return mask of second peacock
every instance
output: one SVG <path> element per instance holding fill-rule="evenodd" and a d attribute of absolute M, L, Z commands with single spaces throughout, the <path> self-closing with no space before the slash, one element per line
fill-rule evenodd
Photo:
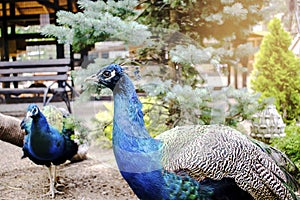
<path fill-rule="evenodd" d="M 122 175 L 137 196 L 141 199 L 227 199 L 262 199 L 266 200 L 277 199 L 298 199 L 291 188 L 298 189 L 299 183 L 288 180 L 295 180 L 286 171 L 281 169 L 272 158 L 260 146 L 232 128 L 218 125 L 196 126 L 188 126 L 176 128 L 163 133 L 155 139 L 151 137 L 145 127 L 141 103 L 138 98 L 133 84 L 120 65 L 112 64 L 99 70 L 99 72 L 88 78 L 101 87 L 107 87 L 113 91 L 114 101 L 113 136 L 113 148 L 118 167 Z"/>
<path fill-rule="evenodd" d="M 21 128 L 25 129 L 26 134 L 24 140 L 23 151 L 24 153 L 23 158 L 27 157 L 35 163 L 35 164 L 47 166 L 49 170 L 50 188 L 49 192 L 53 199 L 56 193 L 60 193 L 55 189 L 56 179 L 56 165 L 59 165 L 71 159 L 77 152 L 78 146 L 71 137 L 74 133 L 74 127 L 67 124 L 68 121 L 61 118 L 58 120 L 53 120 L 60 124 L 60 129 L 56 128 L 48 123 L 48 121 L 44 115 L 36 104 L 30 104 L 28 107 L 26 116 L 23 120 L 21 124 Z M 48 107 L 47 111 L 52 113 L 49 115 L 53 118 L 58 115 L 62 117 L 64 115 L 56 108 L 52 107 Z M 65 117 L 67 120 L 67 116 L 64 116 Z"/>

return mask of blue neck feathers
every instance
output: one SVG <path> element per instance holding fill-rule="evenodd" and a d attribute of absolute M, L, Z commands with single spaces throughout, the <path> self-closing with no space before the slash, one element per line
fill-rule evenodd
<path fill-rule="evenodd" d="M 31 129 L 32 135 L 36 135 L 36 134 L 39 135 L 43 134 L 48 133 L 50 132 L 50 128 L 45 116 L 40 112 L 39 112 L 37 116 L 34 117 L 33 116 Z M 35 137 L 37 136 L 33 136 Z"/>
<path fill-rule="evenodd" d="M 47 121 L 45 116 L 40 112 L 38 115 L 33 117 L 32 122 L 30 129 L 31 129 L 29 137 L 30 138 L 28 142 L 29 142 L 30 146 L 29 150 L 32 156 L 33 155 L 36 159 L 47 160 L 51 160 L 57 158 L 64 149 L 63 143 L 63 138 L 59 132 L 58 131 L 58 130 L 50 126 Z"/>
<path fill-rule="evenodd" d="M 113 139 L 113 144 L 114 152 L 120 172 L 137 195 L 139 198 L 143 199 L 146 197 L 150 199 L 162 199 L 165 195 L 163 191 L 164 181 L 162 171 L 162 167 L 160 162 L 161 158 L 161 149 L 162 145 L 159 141 L 152 138 L 148 133 L 145 127 L 143 118 L 142 105 L 138 98 L 133 85 L 129 78 L 125 74 L 118 82 L 113 90 L 114 96 L 114 116 Z"/>

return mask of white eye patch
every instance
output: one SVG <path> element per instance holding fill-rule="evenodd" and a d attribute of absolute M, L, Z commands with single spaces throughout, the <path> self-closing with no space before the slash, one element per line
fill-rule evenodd
<path fill-rule="evenodd" d="M 113 78 L 114 76 L 115 78 L 116 73 L 114 69 L 111 73 L 111 76 L 103 80 L 107 81 Z"/>
<path fill-rule="evenodd" d="M 38 113 L 38 109 L 36 108 L 35 107 L 32 111 L 32 115 L 37 115 Z"/>

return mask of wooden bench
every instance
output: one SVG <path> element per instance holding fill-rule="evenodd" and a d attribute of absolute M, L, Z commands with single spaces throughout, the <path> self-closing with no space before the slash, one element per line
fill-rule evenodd
<path fill-rule="evenodd" d="M 70 59 L 54 59 L 52 60 L 46 60 L 24 61 L 4 62 L 0 62 L 0 83 L 2 83 L 2 88 L 0 88 L 0 95 L 5 96 L 5 103 L 28 102 L 34 102 L 43 101 L 43 106 L 47 105 L 50 101 L 54 100 L 59 101 L 63 100 L 65 102 L 69 112 L 71 112 L 70 99 L 68 93 L 75 94 L 73 87 L 68 83 L 68 72 L 70 71 L 71 61 Z"/>

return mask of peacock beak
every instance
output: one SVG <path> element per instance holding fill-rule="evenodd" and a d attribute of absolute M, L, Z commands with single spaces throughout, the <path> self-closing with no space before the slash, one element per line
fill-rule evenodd
<path fill-rule="evenodd" d="M 32 115 L 33 114 L 29 111 L 28 111 L 25 116 L 21 122 L 20 127 L 21 125 L 21 129 L 24 129 L 26 125 L 26 124 L 29 120 Z"/>
<path fill-rule="evenodd" d="M 25 120 L 26 119 L 28 119 L 33 116 L 32 112 L 30 111 L 29 110 L 26 114 Z"/>

